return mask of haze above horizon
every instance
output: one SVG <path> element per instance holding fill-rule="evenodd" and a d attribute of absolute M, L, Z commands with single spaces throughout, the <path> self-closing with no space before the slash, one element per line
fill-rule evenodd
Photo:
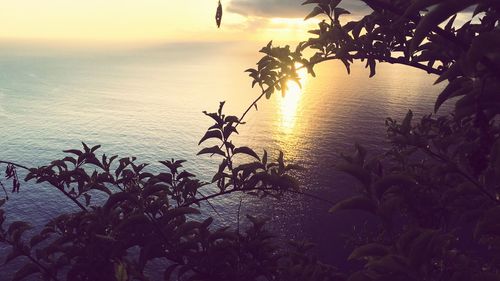
<path fill-rule="evenodd" d="M 279 41 L 294 41 L 304 38 L 309 26 L 315 23 L 303 21 L 304 12 L 310 7 L 300 7 L 300 1 L 276 1 L 222 0 L 224 8 L 223 22 L 220 30 L 216 28 L 214 17 L 217 4 L 217 0 L 192 0 L 188 1 L 148 0 L 139 1 L 133 0 L 76 0 L 72 1 L 62 0 L 41 1 L 37 0 L 17 0 L 4 3 L 0 12 L 0 23 L 4 26 L 0 30 L 0 41 L 4 42 L 45 43 L 97 45 L 130 44 L 154 44 L 168 42 L 202 41 L 224 41 L 237 39 L 243 41 L 260 41 L 272 38 Z"/>

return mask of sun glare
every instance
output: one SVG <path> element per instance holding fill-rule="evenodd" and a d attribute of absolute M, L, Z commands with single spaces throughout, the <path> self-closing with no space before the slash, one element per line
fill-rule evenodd
<path fill-rule="evenodd" d="M 281 115 L 281 127 L 286 134 L 292 132 L 295 125 L 297 116 L 297 112 L 299 108 L 302 97 L 302 92 L 301 86 L 304 88 L 307 78 L 307 69 L 299 69 L 298 72 L 301 84 L 300 87 L 295 81 L 287 81 L 287 89 L 283 97 L 279 96 L 280 109 Z"/>

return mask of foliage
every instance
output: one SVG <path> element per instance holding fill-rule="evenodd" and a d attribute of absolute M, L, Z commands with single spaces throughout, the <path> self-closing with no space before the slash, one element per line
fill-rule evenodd
<path fill-rule="evenodd" d="M 220 157 L 219 169 L 210 183 L 201 182 L 192 174 L 182 169 L 182 161 L 161 161 L 165 168 L 158 172 L 148 172 L 145 164 L 137 164 L 134 158 L 99 157 L 95 154 L 97 147 L 66 151 L 67 156 L 46 166 L 30 169 L 26 179 L 47 183 L 64 194 L 81 209 L 77 212 L 64 214 L 54 219 L 41 231 L 27 239 L 22 238 L 30 226 L 25 222 L 14 222 L 0 229 L 0 241 L 13 247 L 7 261 L 24 255 L 26 261 L 13 278 L 18 281 L 36 272 L 45 280 L 148 280 L 143 268 L 151 261 L 158 258 L 165 262 L 165 280 L 362 280 L 500 280 L 500 184 L 500 128 L 498 124 L 500 109 L 500 57 L 499 2 L 489 0 L 363 0 L 373 11 L 358 20 L 346 22 L 340 20 L 350 12 L 340 7 L 342 0 L 308 0 L 303 4 L 314 4 L 313 10 L 306 18 L 323 18 L 308 40 L 299 43 L 294 50 L 289 46 L 277 47 L 270 43 L 261 50 L 264 55 L 255 68 L 247 70 L 255 85 L 259 86 L 261 93 L 240 118 L 223 114 L 223 102 L 216 113 L 204 113 L 215 121 L 199 142 L 216 141 L 216 145 L 203 148 L 199 153 Z M 439 76 L 436 83 L 449 83 L 436 98 L 435 113 L 444 102 L 456 101 L 451 114 L 440 116 L 431 114 L 415 121 L 411 110 L 401 122 L 391 119 L 386 120 L 390 148 L 382 155 L 372 156 L 358 143 L 353 155 L 342 155 L 345 161 L 336 165 L 337 169 L 352 176 L 362 188 L 355 196 L 339 201 L 329 211 L 341 216 L 345 210 L 361 210 L 370 214 L 380 230 L 377 237 L 367 236 L 358 243 L 348 259 L 358 261 L 363 267 L 341 274 L 334 268 L 320 263 L 305 253 L 309 245 L 296 243 L 285 248 L 277 244 L 263 226 L 265 221 L 249 216 L 250 226 L 246 231 L 213 228 L 211 218 L 196 220 L 202 202 L 235 192 L 261 196 L 279 197 L 286 192 L 300 192 L 291 172 L 299 167 L 284 163 L 282 154 L 271 164 L 266 151 L 261 156 L 249 147 L 236 147 L 230 139 L 246 115 L 264 96 L 268 98 L 276 91 L 286 92 L 286 81 L 298 81 L 297 69 L 305 68 L 314 76 L 314 65 L 331 60 L 340 60 L 348 71 L 355 60 L 365 61 L 371 76 L 375 76 L 377 63 L 403 64 Z M 12 179 L 14 191 L 19 191 L 18 168 L 28 168 L 7 162 L 7 179 Z M 107 197 L 102 203 L 91 196 L 102 191 Z M 469 17 L 465 23 L 459 23 L 462 17 Z M 2 210 L 0 222 L 5 223 Z M 472 15 L 464 12 L 473 9 Z"/>
<path fill-rule="evenodd" d="M 265 230 L 263 220 L 248 216 L 251 225 L 244 231 L 212 227 L 213 218 L 195 219 L 200 213 L 200 203 L 221 196 L 236 192 L 250 193 L 262 197 L 269 195 L 277 197 L 289 189 L 296 189 L 297 185 L 289 173 L 297 167 L 284 164 L 282 153 L 275 162 L 271 162 L 266 153 L 261 157 L 249 147 L 236 147 L 229 139 L 236 130 L 236 125 L 241 123 L 237 117 L 222 114 L 223 102 L 217 113 L 204 113 L 215 121 L 201 140 L 200 144 L 212 138 L 218 139 L 222 145 L 204 148 L 198 154 L 216 154 L 222 158 L 219 170 L 212 181 L 218 190 L 208 195 L 203 195 L 205 189 L 210 192 L 209 183 L 201 182 L 191 173 L 183 169 L 182 160 L 159 161 L 164 167 L 158 172 L 147 172 L 147 164 L 138 164 L 135 158 L 100 157 L 96 153 L 100 146 L 88 147 L 84 142 L 82 150 L 67 150 L 64 159 L 52 161 L 49 165 L 29 169 L 25 179 L 48 184 L 64 194 L 79 207 L 79 211 L 64 213 L 50 221 L 42 230 L 23 240 L 23 236 L 31 227 L 27 222 L 19 221 L 12 222 L 8 227 L 2 227 L 5 220 L 2 210 L 0 225 L 0 241 L 13 248 L 6 258 L 6 263 L 23 256 L 27 262 L 16 273 L 13 280 L 19 280 L 36 273 L 46 280 L 150 280 L 143 272 L 149 261 L 161 259 L 165 265 L 164 280 L 255 280 L 259 278 L 266 280 L 291 280 L 282 278 L 293 275 L 290 270 L 309 272 L 319 277 L 330 275 L 332 270 L 304 254 L 304 245 L 294 243 L 292 251 L 281 251 L 275 243 L 272 235 Z M 14 179 L 15 192 L 19 189 L 16 164 L 8 164 L 6 177 Z M 238 165 L 233 160 L 240 155 L 250 155 L 251 161 L 240 160 Z M 105 193 L 106 200 L 92 199 L 95 193 Z M 295 268 L 289 268 L 287 264 L 293 264 Z"/>

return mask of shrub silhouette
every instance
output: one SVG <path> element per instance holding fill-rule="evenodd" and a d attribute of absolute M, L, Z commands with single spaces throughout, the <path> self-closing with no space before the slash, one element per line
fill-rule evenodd
<path fill-rule="evenodd" d="M 357 21 L 342 22 L 342 17 L 350 12 L 340 7 L 342 0 L 309 0 L 304 3 L 315 5 L 306 19 L 318 17 L 323 19 L 308 40 L 299 43 L 296 48 L 273 46 L 272 41 L 260 51 L 265 54 L 256 67 L 246 71 L 262 92 L 240 117 L 224 115 L 222 102 L 217 112 L 205 114 L 214 121 L 200 142 L 215 138 L 219 145 L 202 148 L 199 153 L 221 158 L 220 166 L 211 183 L 202 182 L 182 167 L 182 161 L 162 161 L 164 171 L 152 173 L 132 158 L 119 158 L 96 154 L 98 146 L 66 151 L 66 157 L 39 168 L 30 168 L 6 161 L 6 178 L 12 181 L 13 192 L 20 192 L 17 169 L 28 169 L 26 180 L 49 183 L 80 207 L 80 211 L 57 216 L 41 231 L 30 237 L 22 236 L 30 227 L 27 222 L 15 221 L 0 229 L 0 240 L 13 248 L 6 262 L 23 255 L 26 261 L 12 278 L 18 280 L 37 275 L 46 280 L 149 280 L 143 269 L 151 259 L 164 259 L 164 280 L 499 280 L 500 236 L 500 128 L 498 124 L 500 109 L 500 36 L 499 23 L 500 3 L 488 0 L 393 0 L 363 0 L 373 11 Z M 379 230 L 377 234 L 355 242 L 356 246 L 348 259 L 360 261 L 363 266 L 352 272 L 323 264 L 306 254 L 310 244 L 296 242 L 286 246 L 275 243 L 271 234 L 263 228 L 265 221 L 249 216 L 251 225 L 247 230 L 214 229 L 211 218 L 197 220 L 200 202 L 239 191 L 254 196 L 279 196 L 287 192 L 302 193 L 291 171 L 300 168 L 284 162 L 282 153 L 275 162 L 247 147 L 237 147 L 230 139 L 247 114 L 264 97 L 268 98 L 277 91 L 285 92 L 287 80 L 298 81 L 297 68 L 305 68 L 314 76 L 314 65 L 331 60 L 341 60 L 348 71 L 355 60 L 365 61 L 371 76 L 376 75 L 376 63 L 402 64 L 436 75 L 436 83 L 449 83 L 437 96 L 434 111 L 438 111 L 442 103 L 456 101 L 452 112 L 443 116 L 431 114 L 415 121 L 410 110 L 402 122 L 386 119 L 388 138 L 391 143 L 385 154 L 372 156 L 358 143 L 352 155 L 342 155 L 344 161 L 335 167 L 354 177 L 362 188 L 356 196 L 342 200 L 331 207 L 330 212 L 341 216 L 345 210 L 361 210 L 372 214 Z M 109 195 L 103 204 L 93 203 L 91 195 L 96 191 Z M 209 183 L 217 187 L 217 193 L 205 195 L 204 189 Z M 467 17 L 465 23 L 457 22 L 458 17 Z M 5 220 L 2 210 L 0 223 Z"/>

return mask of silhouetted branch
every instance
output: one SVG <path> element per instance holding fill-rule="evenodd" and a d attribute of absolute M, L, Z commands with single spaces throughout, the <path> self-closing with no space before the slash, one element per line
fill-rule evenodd
<path fill-rule="evenodd" d="M 226 195 L 236 192 L 243 192 L 245 193 L 253 191 L 277 191 L 276 188 L 272 187 L 267 187 L 269 188 L 262 188 L 240 189 L 234 189 L 228 190 L 210 195 L 201 198 L 197 198 L 197 199 L 181 205 L 181 207 L 186 207 L 193 204 L 200 203 L 200 202 Z M 296 194 L 311 198 L 319 201 L 334 205 L 335 203 L 327 199 L 312 194 L 299 191 L 290 189 L 285 189 L 287 190 L 278 190 L 283 192 L 288 193 Z"/>
<path fill-rule="evenodd" d="M 42 264 L 36 259 L 30 254 L 32 253 L 26 252 L 22 247 L 18 249 L 22 255 L 26 257 L 32 262 L 38 266 L 41 270 L 45 271 L 45 273 L 52 279 L 50 280 L 59 281 L 59 280 L 56 275 L 55 277 L 53 274 L 47 267 Z M 16 244 L 13 242 L 3 237 L 3 242 L 15 248 L 17 248 Z"/>
<path fill-rule="evenodd" d="M 23 165 L 19 164 L 13 162 L 0 160 L 0 164 L 5 164 L 12 165 L 16 167 L 24 169 L 29 171 L 29 168 Z"/>
<path fill-rule="evenodd" d="M 492 201 L 493 201 L 497 204 L 500 204 L 500 200 L 498 200 L 495 196 L 488 192 L 488 190 L 482 185 L 469 175 L 465 172 L 460 169 L 456 164 L 447 158 L 434 152 L 428 148 L 424 148 L 424 151 L 431 156 L 441 161 L 445 162 L 449 164 L 453 167 L 456 172 L 465 178 L 470 182 L 481 192 L 485 195 Z"/>
<path fill-rule="evenodd" d="M 86 212 L 88 212 L 88 211 L 79 201 L 64 190 L 64 187 L 58 188 L 60 187 L 54 186 L 59 190 L 67 197 L 71 200 L 81 209 Z M 0 164 L 3 164 L 12 165 L 16 167 L 21 168 L 28 171 L 31 169 L 26 166 L 19 164 L 13 162 L 0 160 Z"/>

